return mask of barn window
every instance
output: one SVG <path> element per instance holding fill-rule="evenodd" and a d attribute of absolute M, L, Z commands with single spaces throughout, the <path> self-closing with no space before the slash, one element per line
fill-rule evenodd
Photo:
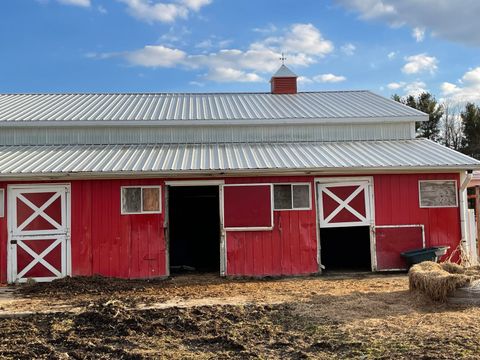
<path fill-rule="evenodd" d="M 310 199 L 310 184 L 278 184 L 274 186 L 274 210 L 303 210 L 311 208 Z"/>
<path fill-rule="evenodd" d="M 421 180 L 419 183 L 419 200 L 421 208 L 454 207 L 458 206 L 457 182 L 454 180 Z"/>
<path fill-rule="evenodd" d="M 122 205 L 121 213 L 124 214 L 161 213 L 161 203 L 160 198 L 161 192 L 159 186 L 146 186 L 144 187 L 121 187 L 121 207 Z"/>

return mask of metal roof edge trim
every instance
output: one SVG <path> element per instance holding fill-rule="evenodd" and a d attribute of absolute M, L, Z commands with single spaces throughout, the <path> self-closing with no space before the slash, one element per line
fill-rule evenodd
<path fill-rule="evenodd" d="M 235 125 L 276 125 L 325 124 L 349 124 L 394 123 L 411 122 L 428 121 L 428 115 L 416 115 L 414 116 L 370 117 L 336 118 L 296 118 L 274 119 L 257 119 L 253 120 L 249 119 L 227 120 L 27 120 L 6 120 L 0 121 L 0 127 L 77 127 L 92 126 L 99 127 L 122 126 L 140 126 L 144 127 L 155 126 L 188 126 Z"/>
<path fill-rule="evenodd" d="M 322 168 L 326 170 L 320 170 L 316 168 L 288 169 L 259 169 L 215 170 L 199 171 L 195 170 L 169 171 L 136 171 L 114 172 L 92 172 L 46 173 L 0 174 L 0 179 L 3 181 L 8 180 L 13 181 L 17 179 L 35 178 L 56 179 L 73 179 L 84 180 L 91 179 L 128 177 L 132 176 L 139 177 L 168 177 L 181 175 L 187 177 L 196 176 L 209 177 L 236 176 L 240 175 L 265 176 L 289 174 L 308 175 L 314 176 L 327 174 L 331 175 L 335 174 L 368 173 L 405 173 L 420 172 L 424 173 L 433 172 L 448 172 L 452 171 L 457 172 L 472 170 L 480 170 L 480 164 L 465 164 L 461 165 L 430 166 L 432 167 L 420 166 L 370 167 L 346 168 Z"/>

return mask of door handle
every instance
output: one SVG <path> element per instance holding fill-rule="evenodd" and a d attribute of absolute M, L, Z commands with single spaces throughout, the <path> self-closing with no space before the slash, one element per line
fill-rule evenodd
<path fill-rule="evenodd" d="M 17 244 L 17 240 L 12 240 L 11 239 L 10 244 L 15 245 L 13 244 Z"/>

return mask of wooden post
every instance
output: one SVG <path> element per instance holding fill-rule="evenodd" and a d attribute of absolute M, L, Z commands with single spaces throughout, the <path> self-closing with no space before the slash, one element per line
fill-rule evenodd
<path fill-rule="evenodd" d="M 477 229 L 476 227 L 477 233 L 477 254 L 479 253 L 478 244 L 480 240 L 480 186 L 476 184 L 475 189 L 475 213 L 476 223 Z"/>

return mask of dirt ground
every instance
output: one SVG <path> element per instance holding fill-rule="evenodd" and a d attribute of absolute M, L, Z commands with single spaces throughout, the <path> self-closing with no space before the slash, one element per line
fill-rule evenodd
<path fill-rule="evenodd" d="M 24 285 L 15 290 L 14 296 L 0 297 L 0 358 L 7 359 L 350 359 L 480 359 L 480 308 L 432 302 L 420 294 L 408 292 L 408 280 L 406 275 L 344 274 L 342 275 L 284 279 L 244 280 L 221 279 L 212 275 L 181 276 L 162 281 L 132 281 L 82 278 L 66 279 L 47 284 Z"/>

